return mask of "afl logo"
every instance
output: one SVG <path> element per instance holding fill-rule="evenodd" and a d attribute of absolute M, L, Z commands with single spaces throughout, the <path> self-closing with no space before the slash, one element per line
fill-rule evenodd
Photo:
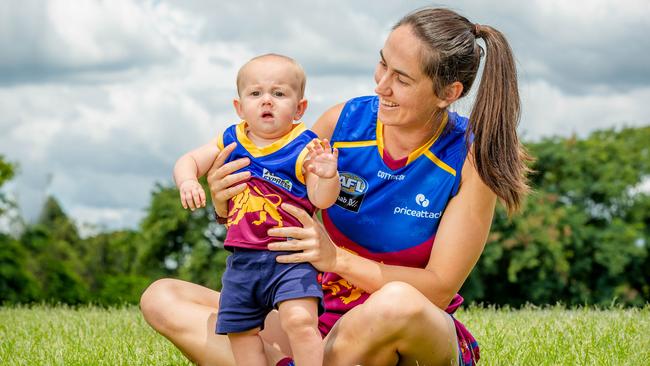
<path fill-rule="evenodd" d="M 346 172 L 340 172 L 340 177 L 341 191 L 345 192 L 351 195 L 360 195 L 366 192 L 368 188 L 368 184 L 366 180 L 352 173 Z"/>

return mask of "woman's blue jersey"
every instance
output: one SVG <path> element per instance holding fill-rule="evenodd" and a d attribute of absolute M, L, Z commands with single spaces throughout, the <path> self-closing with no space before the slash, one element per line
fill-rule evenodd
<path fill-rule="evenodd" d="M 335 205 L 327 210 L 327 216 L 339 232 L 350 240 L 371 252 L 380 253 L 396 252 L 416 246 L 434 238 L 442 215 L 450 199 L 457 193 L 460 182 L 460 173 L 467 154 L 466 132 L 467 119 L 450 112 L 430 140 L 420 148 L 409 155 L 406 165 L 394 170 L 386 165 L 383 158 L 383 125 L 377 118 L 378 96 L 353 98 L 344 106 L 332 137 L 333 146 L 339 149 L 339 171 L 341 182 L 341 192 Z"/>

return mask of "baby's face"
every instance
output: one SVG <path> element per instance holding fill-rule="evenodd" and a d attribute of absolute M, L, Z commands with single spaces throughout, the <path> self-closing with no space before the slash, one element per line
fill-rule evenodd
<path fill-rule="evenodd" d="M 239 91 L 240 95 L 239 102 L 235 101 L 235 107 L 240 118 L 248 122 L 249 132 L 263 139 L 274 139 L 282 137 L 292 129 L 293 121 L 299 119 L 304 112 L 306 104 L 302 101 L 301 90 L 301 81 L 300 74 L 291 62 L 277 58 L 265 58 L 252 61 L 242 71 Z"/>

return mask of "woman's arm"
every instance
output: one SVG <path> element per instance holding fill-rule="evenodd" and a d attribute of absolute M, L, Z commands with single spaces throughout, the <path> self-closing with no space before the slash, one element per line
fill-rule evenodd
<path fill-rule="evenodd" d="M 293 237 L 295 240 L 269 244 L 269 250 L 302 250 L 301 253 L 278 257 L 278 261 L 287 262 L 310 261 L 318 270 L 336 273 L 355 285 L 371 293 L 379 289 L 388 282 L 399 281 L 408 283 L 415 287 L 440 308 L 446 308 L 469 274 L 476 263 L 484 247 L 491 223 L 496 202 L 496 196 L 480 179 L 471 158 L 468 157 L 463 168 L 461 185 L 458 193 L 449 203 L 441 220 L 429 261 L 425 269 L 382 264 L 353 254 L 335 246 L 325 232 L 324 228 L 303 211 L 293 208 L 289 212 L 297 217 L 305 228 L 278 228 L 269 230 L 269 235 Z"/>
<path fill-rule="evenodd" d="M 389 281 L 401 281 L 409 283 L 418 289 L 437 306 L 444 309 L 460 288 L 475 265 L 483 250 L 492 220 L 497 197 L 480 179 L 472 158 L 468 156 L 462 171 L 462 181 L 458 194 L 451 199 L 441 219 L 429 260 L 425 269 L 420 269 L 382 264 L 339 250 L 335 267 L 333 271 L 358 286 L 369 292 L 373 292 Z"/>

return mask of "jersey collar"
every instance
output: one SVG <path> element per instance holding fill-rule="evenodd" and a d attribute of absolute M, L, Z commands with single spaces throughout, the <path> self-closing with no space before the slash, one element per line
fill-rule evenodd
<path fill-rule="evenodd" d="M 259 157 L 271 154 L 281 149 L 295 139 L 299 135 L 306 130 L 306 128 L 303 122 L 301 122 L 294 124 L 291 131 L 280 138 L 276 141 L 264 147 L 259 147 L 252 142 L 248 137 L 246 133 L 247 123 L 246 121 L 241 121 L 236 128 L 236 136 L 241 145 L 254 157 Z"/>

